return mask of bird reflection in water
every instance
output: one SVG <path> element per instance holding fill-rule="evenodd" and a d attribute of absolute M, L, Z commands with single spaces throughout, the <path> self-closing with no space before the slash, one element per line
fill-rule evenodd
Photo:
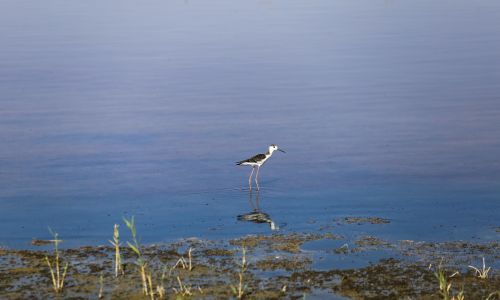
<path fill-rule="evenodd" d="M 252 189 L 249 192 L 249 201 L 252 211 L 249 213 L 238 215 L 237 218 L 240 221 L 245 221 L 257 223 L 268 223 L 271 230 L 278 230 L 279 228 L 270 217 L 267 213 L 261 211 L 259 205 L 260 195 L 259 191 L 256 192 L 255 203 L 253 200 L 252 193 Z"/>

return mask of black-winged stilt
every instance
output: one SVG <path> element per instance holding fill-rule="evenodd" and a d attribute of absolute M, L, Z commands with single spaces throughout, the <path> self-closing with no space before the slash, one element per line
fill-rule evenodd
<path fill-rule="evenodd" d="M 268 151 L 264 154 L 258 154 L 248 159 L 240 161 L 235 164 L 240 165 L 245 165 L 252 166 L 252 170 L 251 173 L 249 177 L 249 187 L 250 191 L 252 189 L 252 185 L 251 181 L 255 168 L 257 168 L 257 170 L 255 178 L 256 185 L 258 191 L 260 189 L 258 181 L 259 171 L 261 166 L 272 156 L 273 152 L 277 150 L 281 152 L 286 153 L 286 152 L 281 149 L 276 145 L 272 144 L 268 147 Z"/>

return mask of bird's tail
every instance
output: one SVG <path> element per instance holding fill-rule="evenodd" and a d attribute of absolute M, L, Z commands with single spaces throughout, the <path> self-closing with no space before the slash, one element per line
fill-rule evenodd
<path fill-rule="evenodd" d="M 241 160 L 240 162 L 235 162 L 236 165 L 241 165 L 242 164 Z"/>

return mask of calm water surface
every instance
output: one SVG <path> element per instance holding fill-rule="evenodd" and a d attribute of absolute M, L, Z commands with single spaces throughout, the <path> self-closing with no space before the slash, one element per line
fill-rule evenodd
<path fill-rule="evenodd" d="M 154 1 L 138 4 L 134 1 L 0 1 L 0 141 L 0 246 L 28 247 L 32 238 L 48 238 L 47 225 L 59 232 L 67 246 L 105 243 L 112 234 L 112 226 L 126 216 L 135 215 L 143 242 L 163 242 L 185 237 L 222 239 L 250 233 L 270 233 L 269 225 L 240 222 L 236 216 L 253 211 L 245 184 L 250 169 L 234 166 L 234 162 L 265 150 L 269 143 L 279 144 L 288 154 L 276 153 L 261 171 L 260 209 L 270 215 L 282 232 L 311 232 L 328 225 L 347 236 L 372 232 L 389 239 L 488 241 L 498 239 L 500 198 L 500 1 L 487 1 Z M 391 224 L 378 226 L 336 226 L 336 219 L 351 215 L 389 217 Z"/>

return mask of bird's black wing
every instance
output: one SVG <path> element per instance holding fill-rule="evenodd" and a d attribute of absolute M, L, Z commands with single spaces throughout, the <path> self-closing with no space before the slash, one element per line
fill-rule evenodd
<path fill-rule="evenodd" d="M 240 161 L 235 164 L 240 165 L 243 163 L 255 163 L 262 160 L 266 158 L 266 155 L 264 154 L 258 154 L 248 159 Z"/>

